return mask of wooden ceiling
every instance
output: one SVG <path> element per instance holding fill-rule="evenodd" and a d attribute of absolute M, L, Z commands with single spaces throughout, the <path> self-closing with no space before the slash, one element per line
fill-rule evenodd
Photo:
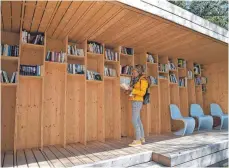
<path fill-rule="evenodd" d="M 126 46 L 133 47 L 136 52 L 151 52 L 160 56 L 181 57 L 190 60 L 195 60 L 201 63 L 206 64 L 227 60 L 227 44 L 199 33 L 161 18 L 117 2 L 93 1 L 27 1 L 23 2 L 17 1 L 3 1 L 1 7 L 2 20 L 1 25 L 2 30 L 7 31 L 19 32 L 21 24 L 22 24 L 23 29 L 34 32 L 46 32 L 49 37 L 60 39 L 64 39 L 68 35 L 71 40 L 80 42 L 86 39 L 102 42 L 108 45 L 113 46 L 123 45 Z"/>

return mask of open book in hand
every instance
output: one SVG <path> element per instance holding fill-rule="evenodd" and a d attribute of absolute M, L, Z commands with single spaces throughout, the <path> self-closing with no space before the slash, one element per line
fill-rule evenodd
<path fill-rule="evenodd" d="M 129 86 L 127 84 L 123 83 L 119 85 L 121 86 L 120 87 L 125 90 L 129 90 Z"/>

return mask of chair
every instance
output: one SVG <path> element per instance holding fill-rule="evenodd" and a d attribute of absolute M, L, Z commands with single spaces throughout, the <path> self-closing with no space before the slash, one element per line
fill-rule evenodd
<path fill-rule="evenodd" d="M 211 115 L 214 116 L 219 117 L 221 121 L 220 130 L 225 128 L 228 129 L 228 115 L 223 113 L 222 109 L 221 108 L 218 104 L 212 103 L 210 106 Z"/>
<path fill-rule="evenodd" d="M 184 122 L 184 128 L 176 132 L 173 133 L 176 135 L 180 135 L 184 136 L 182 135 L 192 134 L 194 130 L 195 126 L 195 120 L 191 117 L 183 117 L 180 112 L 179 108 L 174 104 L 170 104 L 170 110 L 171 118 L 174 120 L 179 120 Z"/>
<path fill-rule="evenodd" d="M 192 117 L 196 117 L 198 120 L 198 131 L 201 130 L 208 129 L 206 130 L 211 130 L 213 127 L 213 117 L 209 115 L 204 115 L 204 113 L 200 105 L 198 104 L 191 104 L 190 114 Z"/>

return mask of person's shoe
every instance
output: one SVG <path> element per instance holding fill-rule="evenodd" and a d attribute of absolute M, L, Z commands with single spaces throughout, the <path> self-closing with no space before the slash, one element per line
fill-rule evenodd
<path fill-rule="evenodd" d="M 141 140 L 135 140 L 130 144 L 128 145 L 131 146 L 133 147 L 142 145 L 141 142 Z"/>
<path fill-rule="evenodd" d="M 145 138 L 140 138 L 141 142 L 141 143 L 145 143 Z"/>

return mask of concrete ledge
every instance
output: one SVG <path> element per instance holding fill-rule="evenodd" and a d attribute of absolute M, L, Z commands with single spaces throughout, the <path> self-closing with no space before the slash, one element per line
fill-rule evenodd
<path fill-rule="evenodd" d="M 216 144 L 210 144 L 205 146 L 201 146 L 197 148 L 192 149 L 188 149 L 180 150 L 176 152 L 169 153 L 153 153 L 153 161 L 155 161 L 166 166 L 175 166 L 188 162 L 187 165 L 189 162 L 193 164 L 193 160 L 199 161 L 198 160 L 198 159 L 206 156 L 209 156 L 218 152 L 223 151 L 228 149 L 228 140 L 223 140 L 223 141 L 215 143 Z M 213 164 L 222 160 L 216 160 L 216 162 L 212 163 L 211 164 Z M 221 159 L 224 160 L 225 158 Z M 210 165 L 210 163 L 208 164 Z"/>
<path fill-rule="evenodd" d="M 135 165 L 152 161 L 152 152 L 150 151 L 146 151 L 148 152 L 143 152 L 136 154 L 124 156 L 119 157 L 112 159 L 105 160 L 103 161 L 99 161 L 95 163 L 82 165 L 76 166 L 74 167 L 129 167 Z"/>

